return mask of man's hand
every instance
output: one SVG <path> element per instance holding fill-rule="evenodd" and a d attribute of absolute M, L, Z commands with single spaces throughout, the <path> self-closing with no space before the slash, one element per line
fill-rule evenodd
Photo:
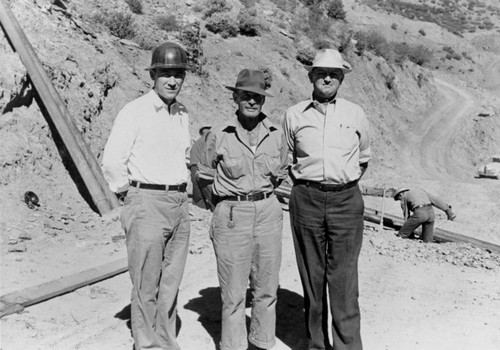
<path fill-rule="evenodd" d="M 124 192 L 115 193 L 117 197 L 120 204 L 120 205 L 124 205 L 124 201 L 126 196 L 127 196 L 128 191 L 122 191 Z"/>

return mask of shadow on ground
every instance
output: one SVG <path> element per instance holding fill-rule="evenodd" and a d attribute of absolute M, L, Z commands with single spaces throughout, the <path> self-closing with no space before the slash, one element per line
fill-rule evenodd
<path fill-rule="evenodd" d="M 131 331 L 131 335 L 132 337 L 131 320 L 131 305 L 129 304 L 113 316 L 116 318 L 126 321 L 127 328 L 128 327 Z M 176 324 L 176 334 L 178 335 L 182 324 L 181 320 L 177 315 Z"/>
<path fill-rule="evenodd" d="M 276 335 L 281 341 L 293 350 L 302 350 L 306 342 L 304 324 L 303 297 L 295 292 L 280 288 L 278 291 Z M 220 349 L 219 345 L 221 337 L 221 304 L 220 289 L 217 287 L 209 287 L 199 291 L 200 296 L 189 301 L 184 306 L 185 309 L 192 310 L 200 315 L 198 319 L 201 324 L 212 338 L 215 345 L 216 350 Z M 251 290 L 248 288 L 246 307 L 250 308 Z M 251 319 L 247 316 L 247 328 Z"/>

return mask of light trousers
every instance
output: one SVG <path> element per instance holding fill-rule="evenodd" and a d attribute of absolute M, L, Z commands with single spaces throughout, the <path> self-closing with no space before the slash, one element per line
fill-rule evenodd
<path fill-rule="evenodd" d="M 282 244 L 282 209 L 277 199 L 274 195 L 269 198 L 253 202 L 222 201 L 217 204 L 213 216 L 211 234 L 217 261 L 217 266 L 222 302 L 222 327 L 220 349 L 225 350 L 246 350 L 248 346 L 248 341 L 261 348 L 270 349 L 275 343 L 277 289 L 279 284 L 279 271 L 281 262 Z M 250 327 L 247 341 L 246 316 L 245 311 L 246 291 L 249 280 L 252 294 L 252 305 Z"/>
<path fill-rule="evenodd" d="M 187 256 L 190 231 L 189 212 L 186 192 L 150 190 L 131 188 L 127 195 L 121 216 L 122 226 L 126 234 L 129 273 L 132 281 L 131 310 L 132 332 L 136 350 L 151 349 L 174 350 L 180 349 L 176 339 L 177 295 L 184 270 Z"/>

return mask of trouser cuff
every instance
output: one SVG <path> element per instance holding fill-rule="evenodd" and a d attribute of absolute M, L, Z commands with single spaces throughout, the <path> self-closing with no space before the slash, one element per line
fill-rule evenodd
<path fill-rule="evenodd" d="M 276 343 L 275 339 L 271 340 L 273 341 L 263 342 L 258 340 L 254 338 L 250 335 L 249 338 L 249 342 L 256 346 L 260 348 L 267 349 L 269 349 L 273 347 Z"/>

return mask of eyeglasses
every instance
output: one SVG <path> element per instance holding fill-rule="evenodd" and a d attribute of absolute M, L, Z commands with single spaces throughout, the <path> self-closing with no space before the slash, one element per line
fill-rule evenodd
<path fill-rule="evenodd" d="M 238 96 L 240 100 L 247 101 L 253 100 L 257 103 L 259 103 L 259 104 L 263 102 L 265 98 L 265 96 L 252 92 L 242 91 L 240 92 L 239 92 Z"/>
<path fill-rule="evenodd" d="M 326 69 L 316 68 L 312 70 L 312 75 L 318 78 L 324 79 L 328 76 L 333 79 L 342 80 L 344 76 L 344 74 L 342 70 L 338 69 Z"/>

